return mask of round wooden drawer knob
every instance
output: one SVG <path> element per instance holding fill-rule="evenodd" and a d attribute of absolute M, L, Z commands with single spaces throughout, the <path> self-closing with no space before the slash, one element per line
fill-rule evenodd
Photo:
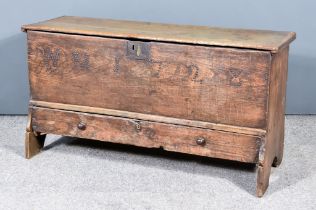
<path fill-rule="evenodd" d="M 197 144 L 202 146 L 205 145 L 206 141 L 205 138 L 201 137 L 200 137 L 196 139 L 196 142 Z"/>
<path fill-rule="evenodd" d="M 78 129 L 83 130 L 87 129 L 86 128 L 86 124 L 82 122 L 81 122 L 77 125 Z"/>

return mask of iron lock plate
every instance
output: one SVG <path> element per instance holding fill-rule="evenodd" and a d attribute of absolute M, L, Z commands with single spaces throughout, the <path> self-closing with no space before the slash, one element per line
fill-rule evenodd
<path fill-rule="evenodd" d="M 136 41 L 128 41 L 127 44 L 127 57 L 132 59 L 143 60 L 149 60 L 150 56 L 150 45 L 148 42 Z"/>

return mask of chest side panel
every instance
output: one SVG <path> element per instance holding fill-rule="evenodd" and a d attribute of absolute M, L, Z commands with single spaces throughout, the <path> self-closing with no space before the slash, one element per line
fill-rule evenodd
<path fill-rule="evenodd" d="M 198 46 L 153 42 L 133 42 L 126 40 L 74 35 L 59 34 L 29 31 L 28 36 L 29 70 L 32 100 L 36 100 L 121 110 L 179 118 L 258 128 L 265 128 L 266 122 L 268 76 L 271 60 L 270 52 Z"/>

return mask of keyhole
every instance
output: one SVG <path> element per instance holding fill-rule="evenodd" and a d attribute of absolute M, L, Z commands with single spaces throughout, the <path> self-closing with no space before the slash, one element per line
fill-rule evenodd
<path fill-rule="evenodd" d="M 135 46 L 133 44 L 132 46 L 132 50 L 135 50 Z"/>

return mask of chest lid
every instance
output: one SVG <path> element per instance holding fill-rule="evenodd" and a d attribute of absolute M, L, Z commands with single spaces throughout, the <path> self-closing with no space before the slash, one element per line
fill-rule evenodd
<path fill-rule="evenodd" d="M 23 31 L 31 30 L 64 33 L 88 35 L 117 38 L 124 38 L 145 40 L 152 41 L 168 42 L 190 44 L 194 44 L 216 46 L 242 48 L 262 50 L 271 51 L 275 52 L 295 39 L 296 34 L 293 32 L 288 32 L 261 30 L 237 29 L 233 29 L 213 27 L 187 25 L 165 24 L 146 22 L 130 21 L 122 20 L 102 19 L 68 16 L 64 16 L 33 24 L 21 26 Z"/>

